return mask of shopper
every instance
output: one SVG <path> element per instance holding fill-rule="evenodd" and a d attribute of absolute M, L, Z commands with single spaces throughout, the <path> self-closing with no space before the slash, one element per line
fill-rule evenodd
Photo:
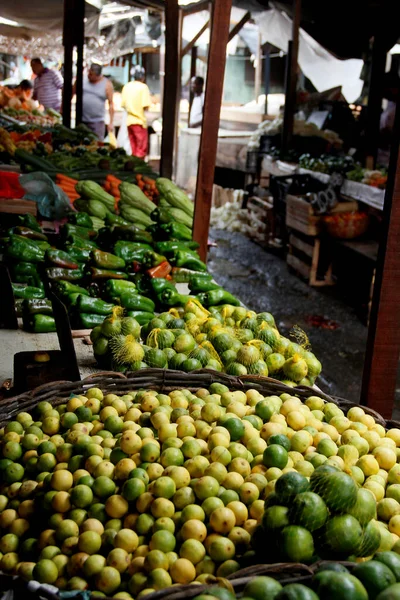
<path fill-rule="evenodd" d="M 84 78 L 83 83 L 82 116 L 82 122 L 98 136 L 99 140 L 103 141 L 105 134 L 105 102 L 108 101 L 109 111 L 109 123 L 107 127 L 109 132 L 112 132 L 114 128 L 114 110 L 113 97 L 114 91 L 112 83 L 106 77 L 102 75 L 102 66 L 98 64 L 91 64 L 87 74 L 87 78 Z M 76 82 L 73 89 L 73 93 L 76 94 Z"/>
<path fill-rule="evenodd" d="M 145 69 L 138 65 L 133 70 L 133 74 L 134 80 L 125 85 L 122 91 L 122 107 L 126 109 L 127 113 L 127 121 L 128 133 L 132 151 L 132 155 L 144 158 L 148 152 L 148 136 L 146 112 L 149 108 L 150 104 L 150 91 L 148 87 L 145 83 Z"/>
<path fill-rule="evenodd" d="M 33 99 L 38 100 L 39 104 L 44 106 L 44 108 L 51 108 L 59 112 L 61 108 L 61 91 L 63 87 L 63 79 L 61 75 L 58 71 L 44 67 L 40 58 L 33 58 L 31 61 L 31 68 L 36 77 L 34 81 L 34 86 Z"/>
<path fill-rule="evenodd" d="M 191 79 L 191 90 L 194 95 L 190 112 L 189 119 L 189 127 L 193 128 L 200 127 L 202 123 L 203 118 L 204 96 L 203 87 L 204 89 L 204 78 L 196 76 Z"/>

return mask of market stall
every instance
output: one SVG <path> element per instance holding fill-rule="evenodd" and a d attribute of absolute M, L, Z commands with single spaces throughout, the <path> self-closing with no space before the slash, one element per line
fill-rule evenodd
<path fill-rule="evenodd" d="M 65 366 L 78 366 L 81 377 L 91 372 L 89 379 L 70 381 L 53 375 L 44 385 L 15 397 L 5 389 L 0 407 L 0 570 L 3 589 L 20 598 L 29 591 L 51 599 L 95 591 L 106 597 L 164 599 L 275 600 L 391 600 L 399 595 L 400 576 L 399 469 L 400 423 L 388 420 L 370 408 L 328 396 L 318 387 L 322 364 L 310 350 L 306 333 L 295 327 L 290 338 L 282 335 L 271 311 L 253 312 L 211 278 L 205 261 L 212 187 L 218 142 L 218 127 L 231 3 L 215 0 L 212 17 L 208 79 L 200 156 L 195 208 L 184 192 L 167 177 L 159 177 L 141 160 L 87 138 L 88 131 L 55 126 L 46 142 L 30 131 L 1 131 L 4 150 L 12 164 L 27 172 L 17 180 L 23 198 L 35 197 L 39 219 L 25 215 L 2 226 L 2 310 L 21 315 L 24 330 L 5 330 L 2 360 L 7 367 L 15 350 L 33 351 L 36 363 L 51 364 L 56 329 Z M 399 333 L 396 293 L 388 294 L 390 278 L 397 284 L 396 245 L 398 239 L 396 158 L 394 154 L 384 208 L 383 235 L 388 238 L 388 249 L 381 245 L 378 266 L 389 263 L 389 269 L 377 270 L 376 294 L 382 295 L 384 313 L 372 312 L 371 336 L 378 338 L 366 360 L 371 380 L 365 384 L 374 402 L 386 385 L 379 377 L 387 360 L 391 381 Z M 172 115 L 163 137 L 163 170 L 171 169 L 175 115 L 171 102 L 178 89 L 166 86 L 163 116 Z M 167 64 L 179 55 L 179 13 L 177 1 L 167 0 Z M 310 219 L 309 206 L 294 196 L 297 207 L 290 216 L 317 231 L 318 222 Z M 385 396 L 381 414 L 392 412 Z M 72 338 L 84 327 L 84 338 Z"/>

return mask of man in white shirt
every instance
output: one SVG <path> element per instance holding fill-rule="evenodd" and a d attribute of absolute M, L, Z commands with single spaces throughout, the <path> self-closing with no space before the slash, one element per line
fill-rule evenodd
<path fill-rule="evenodd" d="M 194 95 L 189 117 L 189 127 L 193 128 L 200 127 L 202 123 L 203 118 L 204 96 L 203 87 L 204 89 L 204 79 L 201 77 L 193 77 L 191 80 L 191 90 Z"/>

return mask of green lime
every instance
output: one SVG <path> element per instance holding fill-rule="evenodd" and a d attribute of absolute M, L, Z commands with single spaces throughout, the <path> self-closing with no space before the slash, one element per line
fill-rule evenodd
<path fill-rule="evenodd" d="M 282 589 L 282 585 L 277 581 L 271 577 L 265 576 L 260 576 L 252 579 L 247 583 L 243 591 L 243 596 L 252 598 L 255 600 L 273 600 L 276 596 Z"/>
<path fill-rule="evenodd" d="M 276 444 L 272 444 L 265 449 L 263 455 L 263 463 L 267 468 L 274 467 L 281 469 L 285 468 L 287 464 L 288 460 L 288 453 L 283 446 Z"/>
<path fill-rule="evenodd" d="M 285 586 L 274 598 L 274 600 L 319 600 L 319 598 L 313 590 L 303 584 L 293 583 Z M 323 598 L 323 596 L 320 597 Z"/>
<path fill-rule="evenodd" d="M 352 515 L 338 515 L 329 519 L 325 525 L 324 538 L 324 547 L 332 553 L 344 556 L 349 556 L 357 551 L 362 537 L 362 529 L 360 523 Z"/>
<path fill-rule="evenodd" d="M 126 480 L 124 484 L 121 492 L 123 497 L 129 502 L 134 501 L 146 491 L 146 486 L 142 479 L 136 478 Z"/>
<path fill-rule="evenodd" d="M 291 443 L 289 439 L 286 435 L 282 434 L 277 434 L 270 436 L 268 439 L 268 443 L 269 445 L 273 444 L 277 444 L 282 446 L 288 451 L 288 453 L 291 448 Z"/>
<path fill-rule="evenodd" d="M 396 581 L 400 581 L 400 556 L 396 552 L 390 551 L 384 552 L 379 552 L 374 556 L 374 560 L 382 563 L 389 567 L 392 571 L 396 577 Z"/>
<path fill-rule="evenodd" d="M 313 577 L 313 586 L 319 597 L 325 600 L 336 600 L 340 599 L 349 600 L 368 600 L 368 594 L 363 584 L 355 576 L 341 572 L 327 571 L 321 571 Z"/>
<path fill-rule="evenodd" d="M 290 520 L 293 524 L 300 525 L 311 531 L 318 529 L 324 525 L 328 517 L 328 510 L 326 505 L 320 496 L 312 492 L 304 492 L 296 495 L 291 503 L 289 512 Z"/>
<path fill-rule="evenodd" d="M 101 499 L 107 498 L 115 493 L 116 486 L 113 480 L 108 477 L 102 475 L 96 478 L 95 478 L 92 486 L 92 490 L 95 496 Z M 83 481 L 79 483 L 84 483 Z"/>
<path fill-rule="evenodd" d="M 367 591 L 369 599 L 373 600 L 384 590 L 395 583 L 397 582 L 394 574 L 390 568 L 384 564 L 375 560 L 371 560 L 366 562 L 356 565 L 352 571 L 352 574 L 361 581 Z"/>
<path fill-rule="evenodd" d="M 230 418 L 223 422 L 223 426 L 229 431 L 231 441 L 234 442 L 240 440 L 243 436 L 245 432 L 245 428 L 242 421 L 239 419 L 234 418 Z"/>
<path fill-rule="evenodd" d="M 312 534 L 306 529 L 302 527 L 294 525 L 289 525 L 282 530 L 280 534 L 279 544 L 285 558 L 290 562 L 295 562 L 306 563 L 310 561 L 314 554 L 314 543 Z"/>

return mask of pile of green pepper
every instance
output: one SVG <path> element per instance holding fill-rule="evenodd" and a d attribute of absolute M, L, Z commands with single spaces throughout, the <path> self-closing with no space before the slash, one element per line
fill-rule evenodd
<path fill-rule="evenodd" d="M 120 305 L 143 326 L 154 318 L 155 312 L 184 306 L 190 298 L 197 297 L 206 307 L 227 303 L 238 305 L 239 301 L 212 281 L 206 266 L 200 259 L 196 251 L 198 244 L 192 241 L 184 225 L 176 223 L 160 224 L 149 227 L 149 231 L 141 230 L 117 217 L 111 224 L 97 231 L 93 229 L 91 216 L 84 212 L 74 212 L 60 230 L 59 235 L 50 239 L 44 234 L 35 218 L 27 215 L 21 219 L 21 224 L 9 230 L 2 239 L 6 260 L 9 268 L 18 316 L 22 316 L 24 329 L 38 333 L 56 331 L 51 304 L 45 293 L 50 290 L 56 293 L 67 306 L 72 328 L 91 329 L 100 323 Z M 189 282 L 190 295 L 179 294 L 174 282 Z"/>

